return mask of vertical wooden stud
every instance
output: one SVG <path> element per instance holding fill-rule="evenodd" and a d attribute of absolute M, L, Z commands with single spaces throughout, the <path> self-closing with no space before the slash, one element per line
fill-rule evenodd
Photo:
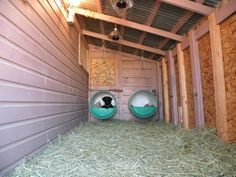
<path fill-rule="evenodd" d="M 81 60 L 81 35 L 79 32 L 78 39 L 78 57 L 77 55 L 78 59 L 77 58 L 79 65 L 82 65 Z"/>
<path fill-rule="evenodd" d="M 190 30 L 192 31 L 189 31 L 189 35 L 190 51 L 191 58 L 192 76 L 193 83 L 194 91 L 193 89 L 194 97 L 194 103 L 195 117 L 196 127 L 203 127 L 204 125 L 204 117 L 203 102 L 202 85 L 201 80 L 200 65 L 199 54 L 198 43 L 196 39 L 194 30 Z"/>
<path fill-rule="evenodd" d="M 181 102 L 182 112 L 182 122 L 183 120 L 182 124 L 184 128 L 188 129 L 189 127 L 188 111 L 188 107 L 187 102 L 188 104 L 187 98 L 186 81 L 185 73 L 184 56 L 182 48 L 180 43 L 178 43 L 177 46 L 177 53 L 178 61 L 179 75 L 180 93 Z"/>
<path fill-rule="evenodd" d="M 161 69 L 160 62 L 157 62 L 157 83 L 158 97 L 158 101 L 159 105 L 158 103 L 159 116 L 159 120 L 163 120 L 163 89 L 162 84 L 163 86 L 162 82 L 163 84 L 162 79 L 162 74 Z"/>
<path fill-rule="evenodd" d="M 226 98 L 225 83 L 224 72 L 222 48 L 221 40 L 220 27 L 216 22 L 216 17 L 215 13 L 212 13 L 208 18 L 209 23 L 210 37 L 211 46 L 212 58 L 213 69 L 214 81 L 215 93 L 216 113 L 216 122 L 217 132 L 220 137 L 227 142 L 228 138 L 228 134 L 227 129 L 228 131 L 227 122 L 227 117 Z"/>
<path fill-rule="evenodd" d="M 164 101 L 164 114 L 165 122 L 169 123 L 170 121 L 170 116 L 169 95 L 168 77 L 167 68 L 167 64 L 165 60 L 165 58 L 163 58 L 162 61 L 162 69 L 163 85 Z"/>
<path fill-rule="evenodd" d="M 174 59 L 172 53 L 172 51 L 168 51 L 167 53 L 168 63 L 169 75 L 170 91 L 171 108 L 171 113 L 172 121 L 174 124 L 178 124 L 178 115 L 177 100 L 177 96 L 176 83 L 175 68 L 174 63 Z"/>

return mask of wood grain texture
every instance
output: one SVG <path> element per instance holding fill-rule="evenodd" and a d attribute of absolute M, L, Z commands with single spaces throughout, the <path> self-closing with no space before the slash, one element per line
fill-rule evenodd
<path fill-rule="evenodd" d="M 225 77 L 226 100 L 227 110 L 227 115 L 228 121 L 227 119 L 228 129 L 228 140 L 234 142 L 236 142 L 236 63 L 236 14 L 234 13 L 233 15 L 220 24 L 222 42 L 223 56 L 224 67 Z"/>
<path fill-rule="evenodd" d="M 135 91 L 140 90 L 156 90 L 157 92 L 157 76 L 156 78 L 157 71 L 156 66 L 156 62 L 150 60 L 146 60 L 145 58 L 144 62 L 140 62 L 140 58 L 134 58 L 128 57 L 124 55 L 121 55 L 121 58 L 119 71 L 122 73 L 119 78 L 120 82 L 120 85 L 123 90 L 122 95 L 121 117 L 123 117 L 123 119 L 135 119 L 133 115 L 130 112 L 128 108 L 128 101 L 130 97 Z M 122 116 L 125 115 L 126 117 Z"/>
<path fill-rule="evenodd" d="M 188 33 L 190 46 L 191 66 L 192 72 L 192 77 L 194 92 L 194 102 L 195 120 L 195 124 L 197 128 L 204 127 L 204 119 L 203 100 L 202 90 L 201 75 L 200 65 L 199 56 L 199 52 L 198 43 L 196 39 L 195 31 L 194 30 L 190 30 Z"/>
<path fill-rule="evenodd" d="M 167 62 L 166 64 L 166 59 L 164 59 L 166 58 L 162 59 L 162 71 L 163 83 L 164 103 L 164 116 L 165 122 L 169 123 L 170 121 L 171 123 L 170 109 L 170 105 L 169 90 L 168 71 Z"/>
<path fill-rule="evenodd" d="M 181 124 L 182 118 L 182 110 L 181 103 L 180 88 L 179 75 L 178 60 L 176 55 L 174 58 L 173 56 L 174 60 L 175 73 L 176 81 L 176 88 L 177 98 L 177 102 L 178 118 L 178 123 Z"/>
<path fill-rule="evenodd" d="M 111 58 L 104 56 L 104 58 L 102 57 L 91 58 L 91 65 L 90 69 L 91 79 L 91 86 L 115 86 L 116 84 L 116 65 L 115 58 Z"/>
<path fill-rule="evenodd" d="M 18 161 L 42 147 L 49 141 L 78 125 L 82 121 L 86 121 L 88 117 L 88 106 L 87 102 L 88 92 L 88 74 L 78 63 L 77 59 L 78 45 L 78 34 L 75 27 L 69 26 L 58 8 L 53 1 L 28 1 L 25 3 L 20 0 L 2 0 L 0 3 L 0 24 L 1 22 L 0 34 L 0 116 L 0 177 L 7 173 L 15 167 Z"/>
<path fill-rule="evenodd" d="M 193 89 L 192 72 L 191 67 L 190 50 L 191 49 L 187 48 L 184 51 L 184 63 L 185 67 L 186 83 L 188 103 L 188 110 L 189 124 L 189 128 L 194 128 L 195 126 L 195 121 L 194 106 Z"/>
<path fill-rule="evenodd" d="M 226 141 L 228 141 L 228 133 L 227 114 L 226 95 L 225 82 L 224 63 L 223 58 L 222 45 L 222 41 L 221 36 L 220 27 L 216 22 L 216 18 L 215 13 L 212 13 L 212 14 L 208 16 L 209 26 L 210 35 L 211 47 L 212 63 L 213 67 L 214 81 L 215 93 L 216 113 L 216 121 L 217 133 L 219 137 Z"/>
<path fill-rule="evenodd" d="M 174 62 L 175 70 L 176 84 L 177 99 L 177 105 L 180 106 L 181 106 L 180 90 L 179 76 L 179 72 L 178 63 L 177 57 L 178 56 L 174 57 Z"/>
<path fill-rule="evenodd" d="M 176 81 L 174 61 L 174 57 L 173 56 L 172 51 L 168 51 L 167 53 L 168 65 L 169 79 L 170 95 L 171 111 L 171 118 L 173 123 L 177 125 L 179 121 L 178 118 L 179 118 L 178 115 L 177 100 L 177 96 Z"/>
<path fill-rule="evenodd" d="M 144 58 L 144 63 L 141 63 L 140 58 L 134 55 L 130 55 L 125 53 L 107 49 L 103 49 L 104 53 L 103 54 L 104 58 L 102 58 L 101 47 L 91 46 L 89 50 L 90 70 L 90 99 L 94 92 L 93 88 L 97 91 L 102 90 L 109 90 L 116 98 L 118 106 L 118 111 L 114 117 L 115 119 L 130 120 L 136 119 L 130 112 L 128 108 L 128 101 L 130 97 L 135 91 L 140 90 L 154 90 L 157 94 L 157 86 L 158 88 L 157 79 L 157 62 L 155 61 Z M 96 119 L 90 114 L 90 120 L 95 121 Z M 121 90 L 121 92 L 115 92 L 110 90 Z M 152 118 L 157 118 L 158 114 L 157 115 Z M 101 84 L 97 84 L 98 80 Z M 99 81 L 101 76 L 101 82 Z M 97 64 L 99 61 L 100 65 Z"/>
<path fill-rule="evenodd" d="M 182 126 L 187 129 L 189 128 L 189 124 L 188 107 L 188 103 L 187 92 L 186 81 L 187 83 L 186 77 L 184 61 L 184 53 L 182 47 L 182 46 L 179 42 L 177 45 L 176 51 L 177 50 L 178 67 L 179 75 L 180 94 L 181 100 L 181 110 L 182 110 L 181 114 Z"/>
<path fill-rule="evenodd" d="M 201 38 L 200 38 L 198 42 L 199 46 L 200 61 L 201 71 L 202 85 L 203 95 L 204 113 L 205 121 L 205 126 L 208 127 L 216 127 L 216 120 L 215 95 L 214 80 L 213 71 L 211 51 L 210 38 L 209 33 L 208 33 Z"/>

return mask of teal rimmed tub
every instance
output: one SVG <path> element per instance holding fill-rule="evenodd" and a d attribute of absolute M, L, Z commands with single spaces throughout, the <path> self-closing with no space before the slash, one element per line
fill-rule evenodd
<path fill-rule="evenodd" d="M 133 115 L 137 117 L 138 118 L 143 119 L 147 119 L 152 117 L 157 111 L 157 100 L 154 94 L 151 92 L 147 90 L 141 90 L 137 91 L 130 97 L 129 102 L 129 109 Z"/>
<path fill-rule="evenodd" d="M 89 110 L 93 117 L 97 119 L 104 120 L 108 119 L 113 117 L 117 111 L 116 100 L 114 96 L 110 92 L 104 91 L 99 91 L 91 97 L 89 105 Z M 105 104 L 104 98 L 109 98 L 108 97 L 110 98 L 110 103 L 108 99 L 108 105 Z"/>

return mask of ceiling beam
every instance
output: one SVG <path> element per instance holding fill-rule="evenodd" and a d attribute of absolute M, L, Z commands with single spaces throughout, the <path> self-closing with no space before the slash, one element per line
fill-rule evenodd
<path fill-rule="evenodd" d="M 82 30 L 82 34 L 88 36 L 94 37 L 102 40 L 105 40 L 109 41 L 123 45 L 135 48 L 146 51 L 154 53 L 161 55 L 165 55 L 166 53 L 165 51 L 146 46 L 136 43 L 135 43 L 128 41 L 124 40 L 116 41 L 110 39 L 105 35 L 101 34 L 86 30 Z"/>
<path fill-rule="evenodd" d="M 171 32 L 176 33 L 181 29 L 186 22 L 190 19 L 193 14 L 193 12 L 187 11 L 186 12 L 175 25 L 172 29 Z M 159 49 L 163 48 L 169 41 L 169 39 L 164 39 L 162 43 L 158 46 Z"/>
<path fill-rule="evenodd" d="M 177 33 L 184 25 L 192 16 L 194 13 L 195 12 L 188 11 L 187 10 L 184 14 L 175 25 L 172 29 L 171 32 L 173 33 Z M 169 39 L 164 39 L 160 44 L 158 47 L 160 49 L 162 49 L 169 41 Z M 196 0 L 197 3 L 203 4 L 205 0 Z M 153 54 L 149 57 L 152 58 L 156 55 L 154 54 Z"/>
<path fill-rule="evenodd" d="M 183 37 L 180 35 L 175 34 L 167 31 L 155 28 L 145 25 L 137 23 L 123 19 L 116 17 L 103 14 L 92 11 L 79 8 L 74 8 L 74 12 L 77 14 L 92 18 L 109 22 L 114 23 L 132 28 L 150 33 L 161 36 L 178 41 L 181 41 Z"/>
<path fill-rule="evenodd" d="M 124 34 L 124 26 L 121 27 L 121 33 L 120 31 L 122 38 Z M 127 12 L 126 14 L 126 12 L 122 15 L 122 19 L 126 19 Z M 122 49 L 122 45 L 119 45 L 119 51 L 123 50 Z"/>
<path fill-rule="evenodd" d="M 155 17 L 160 7 L 161 3 L 160 1 L 155 1 L 155 3 L 149 15 L 149 17 L 148 17 L 146 22 L 145 25 L 150 26 L 152 25 L 150 24 L 152 24 Z M 143 32 L 140 37 L 139 40 L 139 44 L 142 44 L 146 36 L 146 34 L 147 33 Z M 135 52 L 136 56 L 139 50 L 136 50 Z"/>
<path fill-rule="evenodd" d="M 200 4 L 199 3 L 188 0 L 159 0 L 161 1 L 165 3 L 166 3 L 179 7 L 183 8 L 190 11 L 198 13 L 204 15 L 208 15 L 213 12 L 214 8 L 204 5 Z"/>
<path fill-rule="evenodd" d="M 100 0 L 96 0 L 96 6 L 97 12 L 102 13 L 101 1 Z M 104 25 L 102 21 L 100 21 L 99 24 L 101 33 L 104 34 L 105 34 L 104 29 Z M 106 41 L 102 40 L 102 43 L 105 47 L 105 42 Z"/>

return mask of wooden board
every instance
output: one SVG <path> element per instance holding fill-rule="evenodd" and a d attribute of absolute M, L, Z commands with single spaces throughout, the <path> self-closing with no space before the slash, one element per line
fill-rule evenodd
<path fill-rule="evenodd" d="M 4 176 L 11 170 L 23 159 L 35 152 L 53 139 L 78 125 L 81 121 L 86 121 L 88 116 L 88 75 L 82 67 L 78 63 L 78 58 L 77 54 L 78 50 L 78 34 L 74 26 L 69 26 L 54 1 L 20 1 L 10 0 L 8 1 L 0 1 L 0 21 L 1 25 L 0 30 L 0 102 L 0 176 Z"/>
<path fill-rule="evenodd" d="M 91 86 L 115 86 L 116 84 L 116 63 L 115 58 L 109 58 L 105 56 L 105 58 L 97 57 L 95 58 L 91 58 L 91 66 L 90 70 L 91 78 Z"/>
<path fill-rule="evenodd" d="M 89 52 L 89 56 L 90 80 L 90 97 L 94 94 L 94 90 L 98 91 L 101 90 L 110 90 L 110 92 L 115 95 L 117 101 L 118 107 L 118 111 L 114 119 L 123 119 L 127 120 L 134 119 L 134 116 L 130 112 L 128 108 L 128 101 L 130 97 L 135 91 L 140 90 L 148 90 L 153 91 L 157 93 L 157 86 L 158 88 L 157 79 L 157 63 L 156 61 L 144 59 L 144 63 L 140 64 L 140 57 L 104 48 L 104 53 L 105 59 L 101 58 L 101 48 L 99 47 L 90 46 Z M 94 121 L 95 120 L 90 114 L 90 120 Z M 118 92 L 113 90 L 121 90 Z M 158 115 L 156 113 L 155 119 Z M 108 75 L 105 75 L 107 71 Z"/>
<path fill-rule="evenodd" d="M 179 84 L 180 88 L 181 106 L 181 115 L 180 119 L 183 127 L 187 129 L 189 128 L 189 124 L 188 109 L 188 103 L 186 81 L 186 77 L 184 61 L 184 53 L 182 47 L 183 46 L 179 43 L 176 48 L 177 54 L 179 74 Z"/>
<path fill-rule="evenodd" d="M 211 52 L 210 37 L 209 33 L 208 33 L 198 40 L 199 48 L 200 61 L 201 71 L 202 86 L 203 94 L 204 114 L 205 119 L 204 122 L 205 122 L 205 126 L 210 127 L 216 127 L 216 115 L 215 110 L 216 112 L 215 103 L 215 97 L 214 78 L 213 74 L 212 57 Z"/>
<path fill-rule="evenodd" d="M 166 59 L 162 59 L 162 74 L 163 80 L 162 78 L 163 84 L 163 91 L 164 95 L 163 93 L 164 101 L 164 116 L 165 122 L 169 123 L 171 120 L 170 111 L 170 107 L 169 103 L 170 105 L 169 94 L 168 73 L 167 64 L 165 60 Z"/>
<path fill-rule="evenodd" d="M 226 95 L 227 113 L 228 121 L 227 119 L 228 129 L 228 140 L 231 141 L 236 142 L 236 14 L 234 14 L 226 20 L 221 24 L 220 25 L 222 42 L 223 54 L 224 69 L 225 75 L 225 83 Z"/>
<path fill-rule="evenodd" d="M 192 73 L 191 66 L 190 51 L 189 47 L 184 50 L 184 63 L 185 67 L 186 83 L 187 92 L 188 104 L 188 108 L 189 124 L 189 128 L 194 128 L 195 126 L 195 120 L 194 107 L 193 90 L 193 88 Z"/>
<path fill-rule="evenodd" d="M 176 81 L 176 86 L 177 100 L 177 104 L 178 116 L 178 120 L 180 124 L 182 120 L 182 112 L 181 103 L 180 88 L 179 75 L 178 60 L 176 55 L 174 58 L 173 56 L 174 60 L 175 73 Z"/>
<path fill-rule="evenodd" d="M 119 84 L 123 91 L 121 94 L 121 115 L 122 119 L 134 119 L 128 108 L 128 101 L 130 97 L 135 91 L 140 90 L 153 90 L 157 91 L 157 80 L 156 73 L 157 75 L 156 63 L 155 61 L 147 60 L 146 59 L 144 63 L 140 61 L 140 58 L 134 58 L 128 57 L 125 55 L 121 55 L 121 57 L 117 57 L 120 59 L 120 65 L 118 69 L 120 71 L 119 80 Z"/>
<path fill-rule="evenodd" d="M 178 122 L 178 115 L 177 100 L 176 83 L 175 71 L 174 60 L 173 55 L 171 51 L 169 51 L 167 52 L 168 64 L 169 77 L 169 81 L 170 93 L 169 91 L 170 95 L 171 111 L 171 115 L 172 121 L 174 124 L 178 124 L 179 120 Z"/>
<path fill-rule="evenodd" d="M 174 59 L 175 73 L 176 78 L 176 82 L 177 96 L 177 102 L 178 106 L 181 106 L 180 91 L 179 77 L 179 73 L 178 64 L 177 56 L 175 56 Z"/>

